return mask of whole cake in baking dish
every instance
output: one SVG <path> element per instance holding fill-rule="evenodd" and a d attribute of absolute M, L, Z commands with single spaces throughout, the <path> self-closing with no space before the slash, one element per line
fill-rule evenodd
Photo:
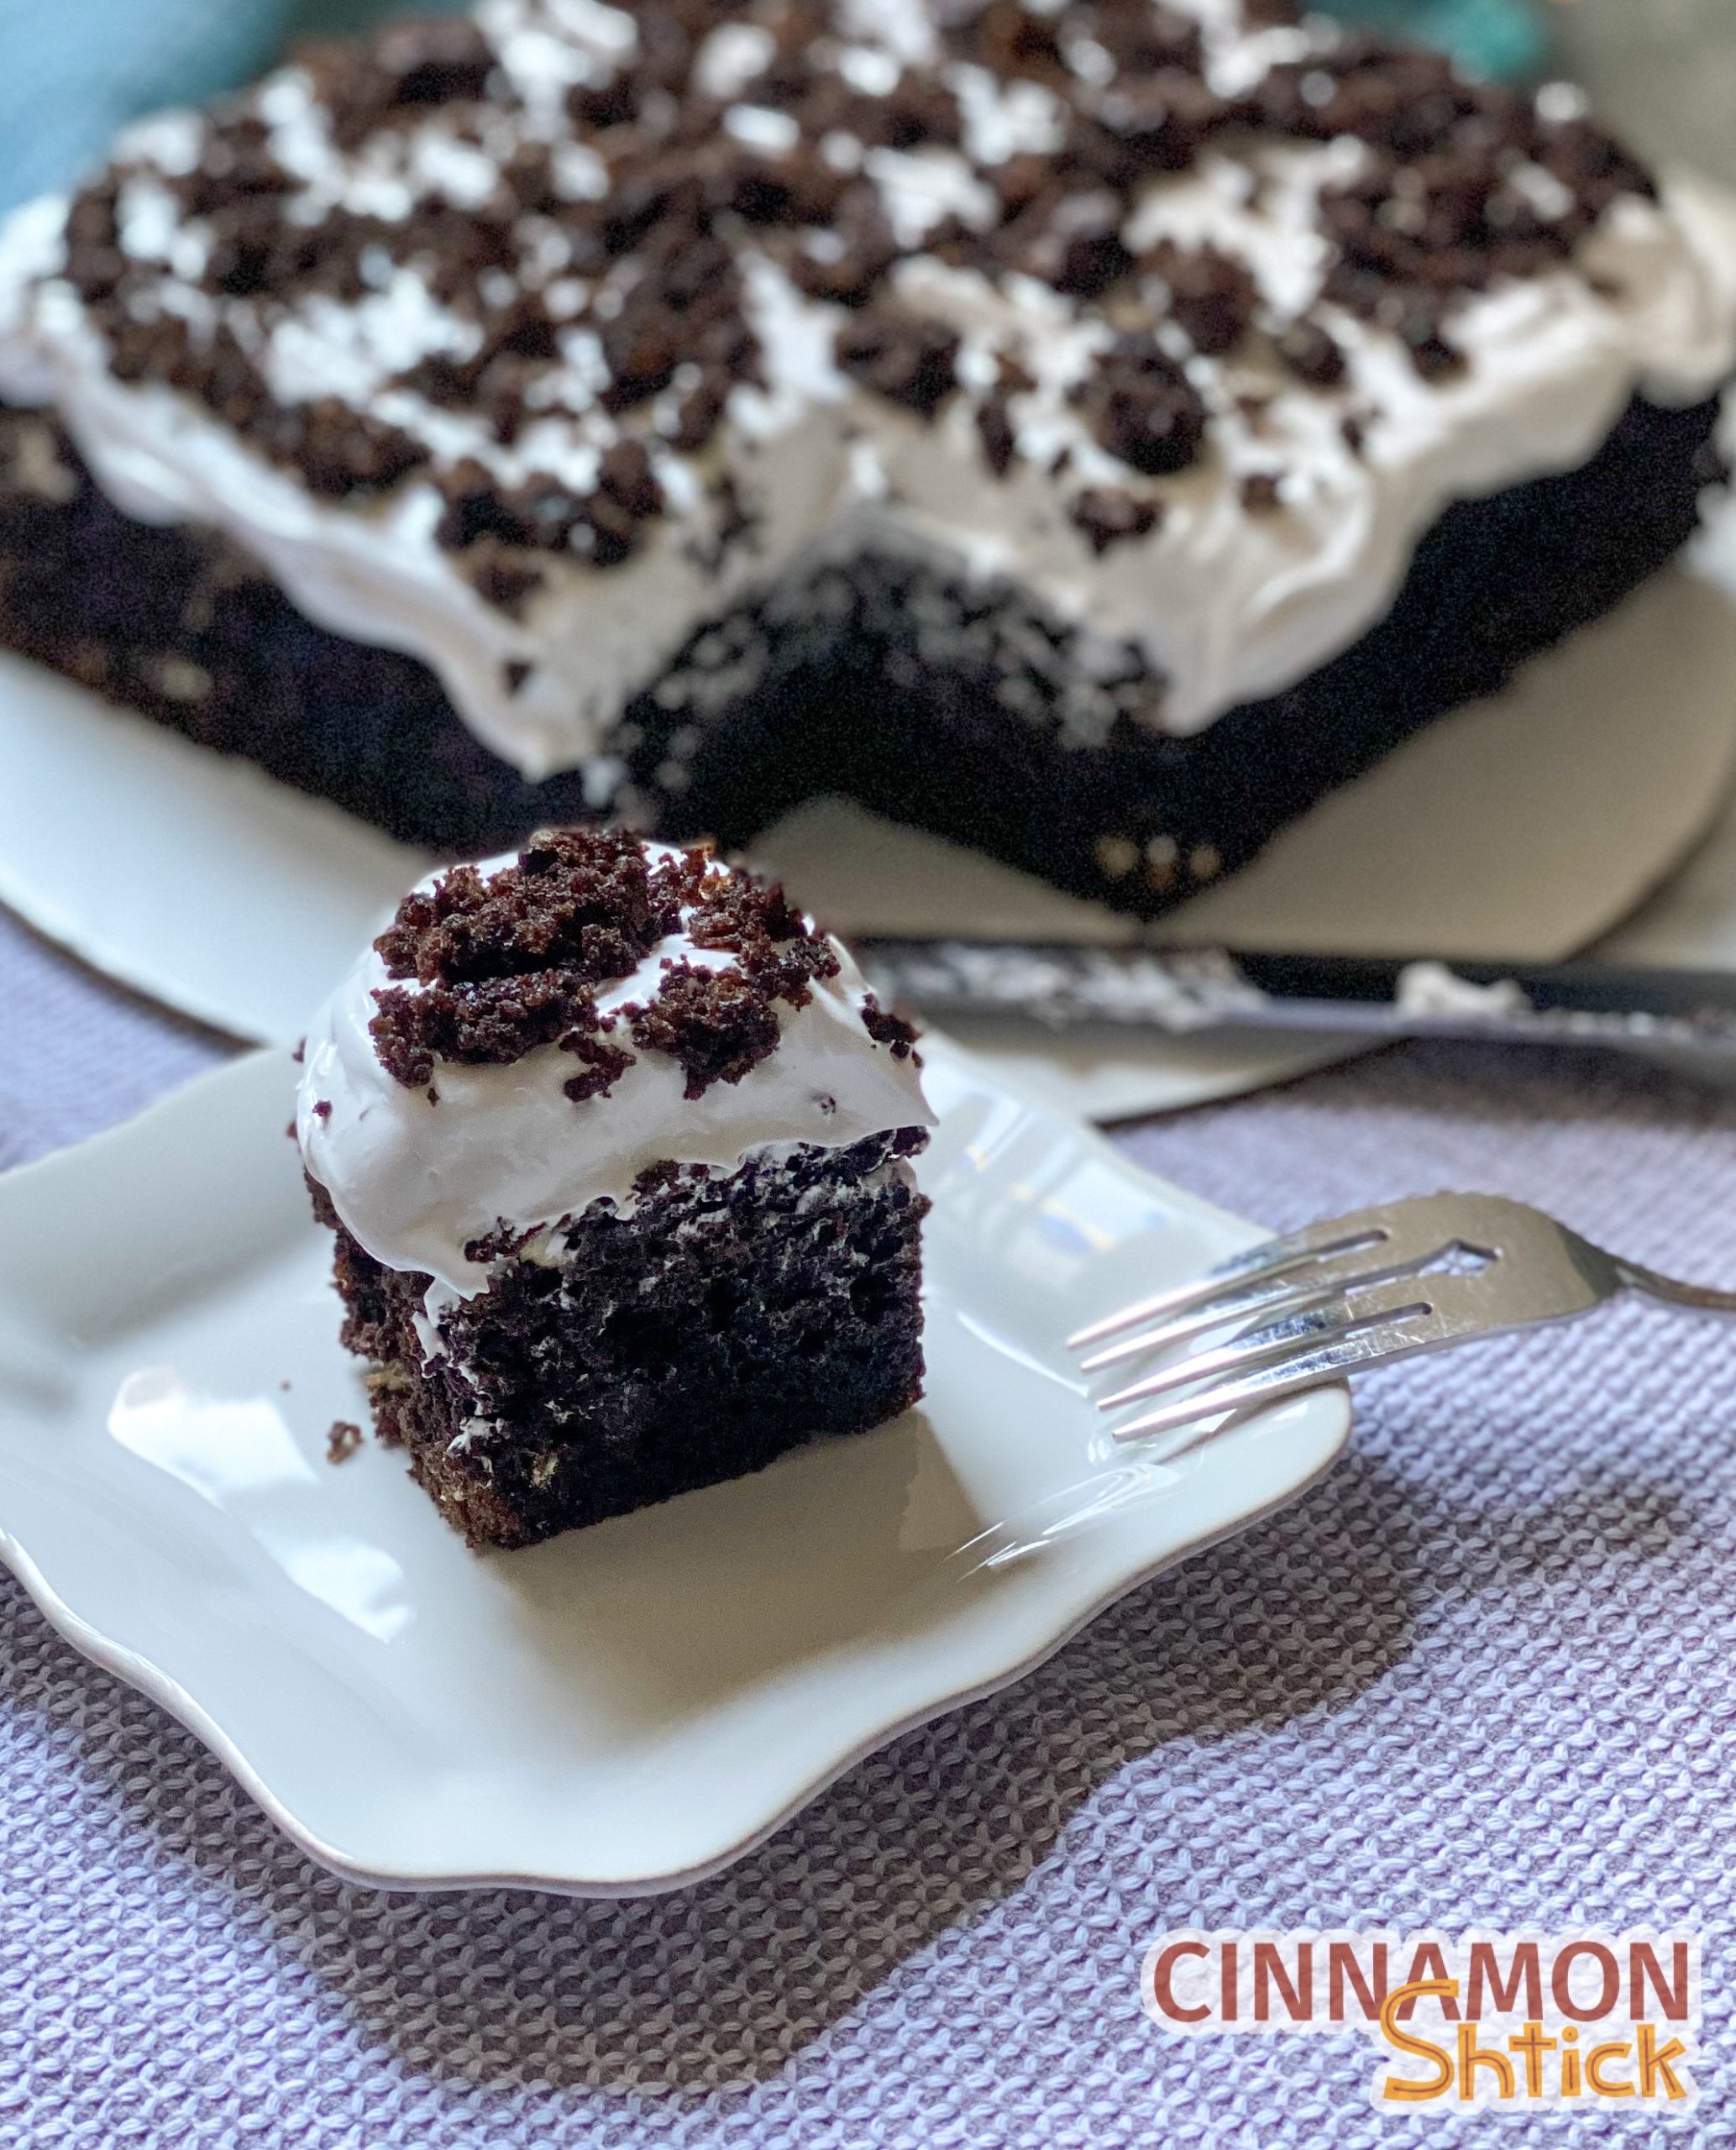
<path fill-rule="evenodd" d="M 0 640 L 392 831 L 450 854 L 519 842 L 533 826 L 611 812 L 663 836 L 741 842 L 800 798 L 830 790 L 979 847 L 1073 890 L 1152 913 L 1245 860 L 1311 802 L 1623 595 L 1681 545 L 1713 476 L 1718 395 L 1736 359 L 1736 216 L 1710 189 L 1658 184 L 1557 84 L 1522 94 L 1267 0 L 486 0 L 473 17 L 392 27 L 372 42 L 321 49 L 211 112 L 145 123 L 76 197 L 28 206 L 0 239 Z"/>
<path fill-rule="evenodd" d="M 308 1033 L 296 1124 L 317 1215 L 335 1231 L 346 1344 L 366 1361 L 376 1429 L 408 1448 L 412 1473 L 472 1544 L 516 1547 L 756 1468 L 816 1436 L 863 1431 L 912 1405 L 922 1392 L 920 1225 L 928 1207 L 911 1170 L 931 1125 L 910 1027 L 877 1004 L 842 950 L 753 877 L 614 831 L 539 834 L 522 852 L 449 870 L 412 892 Z"/>

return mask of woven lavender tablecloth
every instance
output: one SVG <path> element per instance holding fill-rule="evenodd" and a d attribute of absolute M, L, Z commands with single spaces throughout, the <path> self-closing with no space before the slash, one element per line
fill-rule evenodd
<path fill-rule="evenodd" d="M 1370 2048 L 1336 2038 L 1169 2037 L 1141 2013 L 1137 1968 L 1149 1938 L 1174 1927 L 1697 1926 L 1707 1948 L 1701 2105 L 1678 2141 L 1736 2143 L 1731 1943 L 1736 1883 L 1736 1331 L 1619 1308 L 1587 1325 L 1366 1380 L 1351 1450 L 1324 1483 L 1288 1512 L 1140 1591 L 1012 1691 L 901 1738 L 720 1880 L 673 1897 L 596 1906 L 517 1893 L 396 1898 L 346 1886 L 306 1863 L 186 1733 L 55 1638 L 14 1584 L 0 1586 L 0 2145 L 302 2146 L 329 2150 L 608 2145 L 1240 2147 L 1354 2149 L 1444 2124 L 1380 2118 L 1369 2105 Z M 1218 1201 L 1276 1224 L 1450 1182 L 1526 1196 L 1649 1263 L 1736 1277 L 1736 1101 L 1613 1058 L 1408 1047 L 1289 1088 L 1128 1133 L 1132 1155 Z M 0 919 L 0 1166 L 93 1132 L 218 1059 L 224 1047 L 111 990 Z M 1444 2125 L 1477 2144 L 1644 2142 L 1657 2125 L 1497 2116 Z"/>

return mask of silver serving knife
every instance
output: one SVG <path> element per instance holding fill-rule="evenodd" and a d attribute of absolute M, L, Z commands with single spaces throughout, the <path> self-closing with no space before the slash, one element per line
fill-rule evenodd
<path fill-rule="evenodd" d="M 867 937 L 852 941 L 854 953 L 876 994 L 943 1020 L 962 1015 L 1020 1015 L 1058 1029 L 1090 1023 L 1146 1028 L 1177 1034 L 1225 1027 L 1398 1037 L 1428 1036 L 1563 1043 L 1676 1045 L 1736 1056 L 1736 972 L 1629 968 L 1587 961 L 1554 965 L 1447 962 L 1130 946 L 1114 947 Z"/>

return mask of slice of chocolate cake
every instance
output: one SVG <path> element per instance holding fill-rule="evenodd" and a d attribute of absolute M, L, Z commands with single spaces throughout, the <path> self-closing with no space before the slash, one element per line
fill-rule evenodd
<path fill-rule="evenodd" d="M 875 1004 L 842 949 L 787 906 L 779 890 L 711 859 L 608 831 L 540 834 L 519 855 L 454 868 L 414 890 L 308 1034 L 296 1126 L 317 1215 L 334 1230 L 345 1345 L 366 1361 L 376 1430 L 409 1449 L 412 1474 L 473 1546 L 516 1547 L 756 1469 L 816 1436 L 863 1431 L 911 1406 L 921 1391 L 920 1223 L 928 1207 L 911 1170 L 930 1126 L 910 1028 Z"/>
<path fill-rule="evenodd" d="M 210 113 L 148 122 L 73 198 L 26 207 L 0 237 L 0 641 L 449 857 L 518 842 L 532 826 L 606 810 L 664 836 L 741 842 L 805 796 L 839 792 L 1130 910 L 1155 914 L 1245 861 L 1311 803 L 1625 594 L 1679 548 L 1715 475 L 1718 395 L 1736 364 L 1736 211 L 1712 188 L 1653 178 L 1559 81 L 1528 92 L 1462 79 L 1445 60 L 1263 0 L 486 0 L 471 18 L 391 26 L 370 43 L 320 50 Z"/>

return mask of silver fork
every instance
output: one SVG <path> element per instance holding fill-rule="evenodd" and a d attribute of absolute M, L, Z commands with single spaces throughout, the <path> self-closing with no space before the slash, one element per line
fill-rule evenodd
<path fill-rule="evenodd" d="M 1161 1397 L 1167 1400 L 1115 1426 L 1115 1439 L 1150 1439 L 1251 1410 L 1363 1368 L 1529 1326 L 1577 1318 L 1628 1289 L 1685 1311 L 1736 1314 L 1736 1294 L 1683 1283 L 1601 1249 L 1532 1207 L 1499 1197 L 1443 1193 L 1372 1208 L 1262 1242 L 1225 1261 L 1197 1282 L 1154 1295 L 1089 1325 L 1067 1339 L 1088 1374 L 1136 1357 L 1188 1346 L 1169 1364 L 1100 1399 L 1106 1413 Z"/>

